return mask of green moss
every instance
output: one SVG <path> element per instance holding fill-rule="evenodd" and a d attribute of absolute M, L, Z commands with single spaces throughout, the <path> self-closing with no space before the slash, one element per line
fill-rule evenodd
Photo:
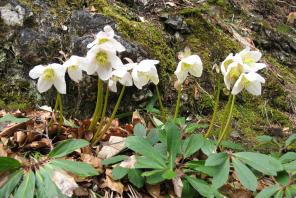
<path fill-rule="evenodd" d="M 284 23 L 280 24 L 276 27 L 276 29 L 277 31 L 284 34 L 292 34 L 293 33 L 293 29 L 289 26 L 286 24 L 282 24 Z"/>

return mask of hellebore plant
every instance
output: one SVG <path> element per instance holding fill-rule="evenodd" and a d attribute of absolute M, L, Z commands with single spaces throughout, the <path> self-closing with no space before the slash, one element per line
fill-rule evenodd
<path fill-rule="evenodd" d="M 225 113 L 224 117 L 225 119 L 222 124 L 218 139 L 218 146 L 222 140 L 226 138 L 228 129 L 229 129 L 231 122 L 234 107 L 236 95 L 245 89 L 251 94 L 256 96 L 261 95 L 261 84 L 265 83 L 265 79 L 257 73 L 257 71 L 266 67 L 265 63 L 257 63 L 260 59 L 262 55 L 259 51 L 253 51 L 249 49 L 251 48 L 247 48 L 234 55 L 230 53 L 226 58 L 221 64 L 220 68 L 222 73 L 224 77 L 224 82 L 227 89 L 231 91 L 228 102 L 226 106 Z M 212 128 L 218 108 L 220 87 L 218 87 L 215 103 L 213 117 L 211 121 L 210 126 L 205 136 L 208 137 L 211 133 Z"/>
<path fill-rule="evenodd" d="M 61 127 L 63 121 L 62 110 L 62 101 L 60 93 L 61 94 L 66 94 L 66 90 L 65 73 L 67 68 L 62 65 L 54 63 L 55 64 L 50 64 L 46 66 L 42 65 L 39 65 L 35 66 L 31 71 L 30 69 L 29 75 L 32 79 L 36 79 L 38 78 L 37 88 L 40 93 L 46 92 L 48 90 L 52 87 L 53 84 L 56 89 L 57 89 L 57 93 L 55 106 L 53 112 L 56 112 L 58 107 L 59 107 L 60 116 L 59 117 L 59 126 Z M 52 123 L 52 118 L 49 125 L 50 127 Z"/>
<path fill-rule="evenodd" d="M 200 77 L 202 75 L 203 65 L 201 60 L 199 56 L 197 55 L 191 55 L 191 52 L 189 48 L 185 48 L 184 52 L 180 52 L 178 56 L 178 57 L 180 60 L 180 61 L 175 72 L 175 76 L 176 75 L 178 80 L 177 83 L 178 97 L 175 112 L 174 116 L 174 120 L 175 122 L 178 115 L 179 108 L 181 97 L 182 84 L 188 76 L 190 74 L 196 77 Z"/>

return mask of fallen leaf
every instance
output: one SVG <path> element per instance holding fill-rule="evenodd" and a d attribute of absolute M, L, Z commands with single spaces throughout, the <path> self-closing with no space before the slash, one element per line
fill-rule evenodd
<path fill-rule="evenodd" d="M 93 156 L 89 154 L 83 154 L 83 152 L 81 155 L 81 159 L 82 161 L 87 163 L 91 165 L 95 168 L 99 168 L 100 170 L 102 167 L 102 163 L 101 165 L 102 160 L 100 158 Z"/>
<path fill-rule="evenodd" d="M 117 154 L 122 151 L 122 150 L 126 148 L 125 144 L 124 142 L 126 138 L 114 136 L 111 136 L 108 142 L 104 142 L 103 145 L 104 145 L 98 153 L 98 158 L 99 156 L 102 160 L 103 159 L 109 158 Z"/>
<path fill-rule="evenodd" d="M 137 110 L 133 112 L 132 119 L 132 123 L 134 127 L 137 123 L 140 123 L 144 125 L 145 127 L 146 125 L 145 120 L 143 118 Z"/>
<path fill-rule="evenodd" d="M 74 178 L 69 175 L 64 171 L 59 170 L 55 170 L 53 174 L 52 179 L 53 181 L 56 185 L 61 191 L 63 194 L 69 197 L 71 197 L 73 195 L 73 191 L 77 188 L 78 188 L 78 186 L 74 179 Z"/>
<path fill-rule="evenodd" d="M 177 176 L 171 181 L 173 182 L 174 190 L 174 191 L 177 196 L 177 197 L 181 198 L 182 193 L 183 189 L 183 184 L 181 178 L 182 177 Z"/>
<path fill-rule="evenodd" d="M 104 182 L 101 186 L 101 188 L 106 188 L 106 187 L 122 195 L 124 189 L 124 185 L 119 181 L 114 181 L 112 178 L 112 171 L 111 169 L 107 169 L 106 172 L 106 179 L 105 177 Z"/>
<path fill-rule="evenodd" d="M 146 184 L 146 188 L 149 194 L 154 198 L 161 198 L 162 196 L 160 194 L 160 184 L 154 185 L 152 185 Z"/>
<path fill-rule="evenodd" d="M 291 24 L 293 24 L 296 19 L 296 12 L 293 12 L 289 13 L 289 14 L 287 18 L 287 22 Z"/>
<path fill-rule="evenodd" d="M 75 196 L 81 197 L 84 196 L 88 196 L 89 194 L 88 190 L 85 188 L 79 187 L 75 189 L 74 192 Z"/>

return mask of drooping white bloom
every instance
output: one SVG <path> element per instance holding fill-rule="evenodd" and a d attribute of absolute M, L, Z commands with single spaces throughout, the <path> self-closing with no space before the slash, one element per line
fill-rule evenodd
<path fill-rule="evenodd" d="M 240 57 L 244 65 L 245 63 L 246 67 L 246 71 L 249 72 L 257 72 L 257 71 L 266 67 L 266 64 L 262 63 L 257 63 L 261 58 L 262 57 L 262 53 L 261 52 L 257 50 L 253 50 L 251 51 L 249 47 L 247 47 L 236 55 Z"/>
<path fill-rule="evenodd" d="M 114 39 L 115 34 L 114 31 L 111 26 L 108 25 L 104 27 L 104 31 L 101 31 L 96 35 L 95 40 L 91 43 L 87 45 L 87 48 L 90 48 L 96 45 L 100 46 L 107 49 L 116 51 L 121 52 L 125 51 L 125 48 L 121 43 Z"/>
<path fill-rule="evenodd" d="M 240 76 L 242 74 L 246 71 L 245 66 L 246 65 L 236 62 L 232 62 L 228 67 L 226 72 L 224 76 L 224 82 L 228 90 L 230 90 L 232 85 L 235 83 Z"/>
<path fill-rule="evenodd" d="M 36 79 L 38 78 L 37 88 L 40 93 L 46 92 L 48 90 L 54 85 L 58 92 L 62 94 L 66 94 L 66 88 L 65 75 L 66 69 L 67 68 L 62 65 L 54 63 L 55 64 L 50 64 L 46 66 L 42 65 L 39 65 L 35 66 L 31 71 L 30 69 L 29 75 L 32 79 Z"/>
<path fill-rule="evenodd" d="M 82 69 L 85 65 L 86 61 L 85 58 L 84 58 L 77 56 L 72 56 L 65 62 L 64 62 L 63 66 L 67 68 L 67 72 L 68 72 L 70 78 L 74 81 L 78 83 L 78 82 L 82 80 Z"/>
<path fill-rule="evenodd" d="M 117 87 L 116 85 L 118 81 L 123 85 L 126 86 L 132 86 L 133 84 L 132 77 L 130 73 L 129 71 L 128 73 L 128 67 L 123 67 L 118 69 L 117 69 L 112 72 L 112 76 L 109 80 L 108 85 L 109 89 L 113 92 L 117 92 Z"/>
<path fill-rule="evenodd" d="M 140 89 L 151 81 L 156 85 L 159 83 L 159 79 L 156 67 L 154 66 L 160 62 L 157 60 L 144 60 L 139 63 L 135 65 L 132 71 L 132 76 L 135 86 L 139 89 Z"/>
<path fill-rule="evenodd" d="M 231 52 L 221 64 L 220 69 L 221 67 L 221 72 L 224 76 L 226 74 L 228 67 L 231 63 L 235 62 L 240 63 L 242 64 L 242 60 L 240 56 L 236 55 L 234 56 Z"/>
<path fill-rule="evenodd" d="M 86 60 L 87 60 L 85 68 L 84 68 L 88 75 L 93 75 L 91 74 L 97 73 L 100 79 L 104 81 L 109 79 L 112 75 L 112 69 L 115 69 L 123 66 L 123 64 L 119 57 L 118 58 L 115 51 L 106 49 L 99 46 L 95 46 L 87 53 Z"/>
<path fill-rule="evenodd" d="M 196 77 L 200 77 L 202 75 L 203 65 L 201 60 L 199 56 L 197 55 L 191 55 L 191 53 L 189 49 L 185 49 L 184 53 L 182 54 L 181 52 L 181 57 L 179 54 L 180 61 L 178 64 L 176 71 L 174 72 L 177 77 L 179 84 L 182 84 L 185 80 L 189 74 L 190 74 Z"/>
<path fill-rule="evenodd" d="M 264 83 L 265 83 L 265 79 L 260 75 L 254 72 L 249 72 L 251 73 L 245 73 L 241 74 L 237 81 L 236 81 L 234 85 L 231 93 L 234 95 L 236 95 L 242 91 L 244 89 L 245 89 L 250 93 L 256 96 L 261 95 L 261 84 Z"/>

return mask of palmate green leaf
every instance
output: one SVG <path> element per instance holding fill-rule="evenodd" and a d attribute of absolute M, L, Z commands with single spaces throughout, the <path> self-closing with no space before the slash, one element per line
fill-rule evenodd
<path fill-rule="evenodd" d="M 158 163 L 145 156 L 141 156 L 137 158 L 137 161 L 135 165 L 135 168 L 142 169 L 158 169 L 162 170 L 166 167 L 164 167 Z"/>
<path fill-rule="evenodd" d="M 66 156 L 67 154 L 71 153 L 77 149 L 84 147 L 90 144 L 89 143 L 89 142 L 85 140 L 81 139 L 68 139 L 70 140 L 66 140 L 56 146 L 48 155 L 51 158 L 57 158 Z"/>
<path fill-rule="evenodd" d="M 219 171 L 217 167 L 219 166 L 205 166 L 205 161 L 203 160 L 199 160 L 197 161 L 190 161 L 186 163 L 186 167 L 190 168 L 192 170 L 206 174 L 212 177 L 216 175 L 218 172 Z"/>
<path fill-rule="evenodd" d="M 194 189 L 187 180 L 182 180 L 183 186 L 182 192 L 182 196 L 180 197 L 189 198 L 193 198 L 197 197 L 197 191 L 195 190 Z"/>
<path fill-rule="evenodd" d="M 147 159 L 154 163 L 159 165 L 159 167 L 165 168 L 166 166 L 165 161 L 165 157 L 161 154 L 154 148 L 152 146 L 147 140 L 142 137 L 136 136 L 129 136 L 125 141 L 126 146 L 130 149 L 146 157 L 144 158 Z"/>
<path fill-rule="evenodd" d="M 256 140 L 262 144 L 270 143 L 273 139 L 273 137 L 266 135 L 261 135 L 263 136 L 258 136 L 257 135 Z"/>
<path fill-rule="evenodd" d="M 181 142 L 181 134 L 178 128 L 173 122 L 169 122 L 165 127 L 167 139 L 167 150 L 169 154 L 169 165 L 168 165 L 171 170 L 175 167 L 175 163 L 176 157 L 180 150 Z"/>
<path fill-rule="evenodd" d="M 205 138 L 204 143 L 201 149 L 204 154 L 208 156 L 216 152 L 217 147 L 216 146 L 214 142 L 208 139 L 206 139 Z"/>
<path fill-rule="evenodd" d="M 275 178 L 278 183 L 282 185 L 288 185 L 289 183 L 289 174 L 285 171 L 280 171 L 282 172 L 278 172 L 277 176 Z"/>
<path fill-rule="evenodd" d="M 149 141 L 151 145 L 155 145 L 159 140 L 159 130 L 154 128 L 155 129 L 151 129 L 147 135 L 146 139 Z"/>
<path fill-rule="evenodd" d="M 206 124 L 202 124 L 192 123 L 188 125 L 185 130 L 186 133 L 191 133 L 195 131 L 197 129 L 207 129 L 209 126 Z"/>
<path fill-rule="evenodd" d="M 216 153 L 209 155 L 209 156 L 205 163 L 205 166 L 216 166 L 220 165 L 225 162 L 225 161 L 228 157 L 229 156 L 225 153 Z"/>
<path fill-rule="evenodd" d="M 128 159 L 128 156 L 124 155 L 116 155 L 118 156 L 111 157 L 104 160 L 103 159 L 102 165 L 109 166 L 107 165 L 115 164 L 124 160 Z"/>
<path fill-rule="evenodd" d="M 51 176 L 52 171 L 47 169 L 49 168 L 46 165 L 45 167 L 41 167 L 35 172 L 36 184 L 37 188 L 36 189 L 37 197 L 40 198 L 48 198 L 57 197 L 61 197 L 60 195 L 61 193 L 51 179 L 50 174 Z"/>
<path fill-rule="evenodd" d="M 283 190 L 279 190 L 274 196 L 274 198 L 283 198 L 284 196 L 284 191 Z"/>
<path fill-rule="evenodd" d="M 29 172 L 24 175 L 22 183 L 20 184 L 18 188 L 14 194 L 14 198 L 32 198 L 34 197 L 35 187 L 35 177 L 34 173 L 30 170 Z"/>
<path fill-rule="evenodd" d="M 143 187 L 145 179 L 144 181 L 144 178 L 141 176 L 142 172 L 140 170 L 136 169 L 129 169 L 128 172 L 128 178 L 131 183 L 138 188 L 139 188 Z"/>
<path fill-rule="evenodd" d="M 156 184 L 160 184 L 159 183 L 164 181 L 166 179 L 161 176 L 163 175 L 159 173 L 159 172 L 156 173 L 146 177 L 146 181 L 147 183 L 152 185 Z"/>
<path fill-rule="evenodd" d="M 220 165 L 218 169 L 218 173 L 214 176 L 212 182 L 212 186 L 217 189 L 224 185 L 227 181 L 229 176 L 230 166 L 230 164 L 229 159 L 226 159 L 223 164 Z"/>
<path fill-rule="evenodd" d="M 287 194 L 296 195 L 296 184 L 292 185 L 291 185 L 286 188 L 286 193 L 287 198 L 288 198 L 288 195 Z M 293 196 L 290 197 L 293 198 Z"/>
<path fill-rule="evenodd" d="M 160 175 L 165 171 L 163 170 L 153 170 L 151 171 L 147 171 L 142 173 L 141 175 L 144 177 L 153 176 L 151 175 L 160 174 Z"/>
<path fill-rule="evenodd" d="M 245 149 L 241 144 L 232 142 L 233 141 L 227 140 L 225 140 L 221 142 L 221 146 L 224 146 L 222 147 L 227 148 L 238 151 L 241 151 Z"/>
<path fill-rule="evenodd" d="M 170 180 L 176 177 L 176 175 L 177 175 L 175 171 L 171 170 L 166 170 L 162 175 L 162 177 L 168 180 Z"/>
<path fill-rule="evenodd" d="M 234 158 L 232 161 L 232 163 L 234 167 L 234 169 L 242 185 L 246 187 L 248 189 L 252 191 L 256 191 L 257 183 L 257 179 L 253 172 L 245 165 L 239 160 Z"/>
<path fill-rule="evenodd" d="M 135 136 L 146 137 L 146 130 L 144 126 L 142 124 L 138 123 L 137 123 L 134 128 L 133 131 Z"/>
<path fill-rule="evenodd" d="M 280 157 L 280 161 L 283 163 L 286 163 L 296 160 L 296 152 L 288 152 L 286 153 Z"/>
<path fill-rule="evenodd" d="M 0 195 L 4 198 L 9 198 L 10 196 L 10 195 L 15 188 L 19 183 L 24 174 L 22 170 L 21 170 L 14 172 L 9 178 L 9 179 L 2 187 L 1 189 L 0 187 Z"/>
<path fill-rule="evenodd" d="M 289 172 L 291 172 L 296 171 L 296 160 L 291 162 L 290 162 L 283 165 L 285 170 Z"/>
<path fill-rule="evenodd" d="M 49 162 L 50 164 L 51 165 L 59 169 L 62 169 L 66 171 L 70 172 L 74 174 L 82 177 L 86 177 L 98 175 L 98 172 L 90 165 L 86 163 L 60 159 L 56 159 Z"/>
<path fill-rule="evenodd" d="M 182 150 L 184 158 L 186 158 L 197 152 L 203 145 L 204 143 L 204 139 L 202 135 L 200 134 L 195 134 L 186 138 L 183 142 L 182 146 Z"/>
<path fill-rule="evenodd" d="M 118 167 L 117 165 L 114 169 L 113 167 L 112 174 L 112 179 L 117 180 L 119 180 L 126 176 L 128 174 L 128 170 L 130 169 L 122 167 L 118 165 Z"/>
<path fill-rule="evenodd" d="M 296 134 L 291 135 L 285 142 L 285 145 L 286 147 L 294 143 L 295 141 L 296 143 Z"/>
<path fill-rule="evenodd" d="M 186 180 L 190 183 L 191 186 L 203 196 L 209 198 L 213 198 L 219 194 L 216 190 L 212 188 L 203 180 L 187 176 L 185 176 Z"/>
<path fill-rule="evenodd" d="M 9 157 L 0 157 L 0 173 L 6 171 L 11 171 L 21 168 L 21 163 L 19 161 Z"/>
<path fill-rule="evenodd" d="M 26 122 L 30 120 L 29 118 L 17 118 L 10 114 L 7 114 L 1 118 L 0 119 L 0 123 L 3 122 L 8 122 L 17 123 L 21 123 Z"/>
<path fill-rule="evenodd" d="M 259 153 L 249 152 L 240 152 L 234 154 L 237 158 L 246 163 L 250 166 L 266 175 L 276 176 L 277 172 L 283 170 L 283 167 L 280 161 L 270 156 Z"/>
<path fill-rule="evenodd" d="M 274 185 L 263 189 L 260 193 L 257 194 L 255 198 L 271 198 L 279 189 L 280 191 L 280 186 L 278 185 Z"/>

